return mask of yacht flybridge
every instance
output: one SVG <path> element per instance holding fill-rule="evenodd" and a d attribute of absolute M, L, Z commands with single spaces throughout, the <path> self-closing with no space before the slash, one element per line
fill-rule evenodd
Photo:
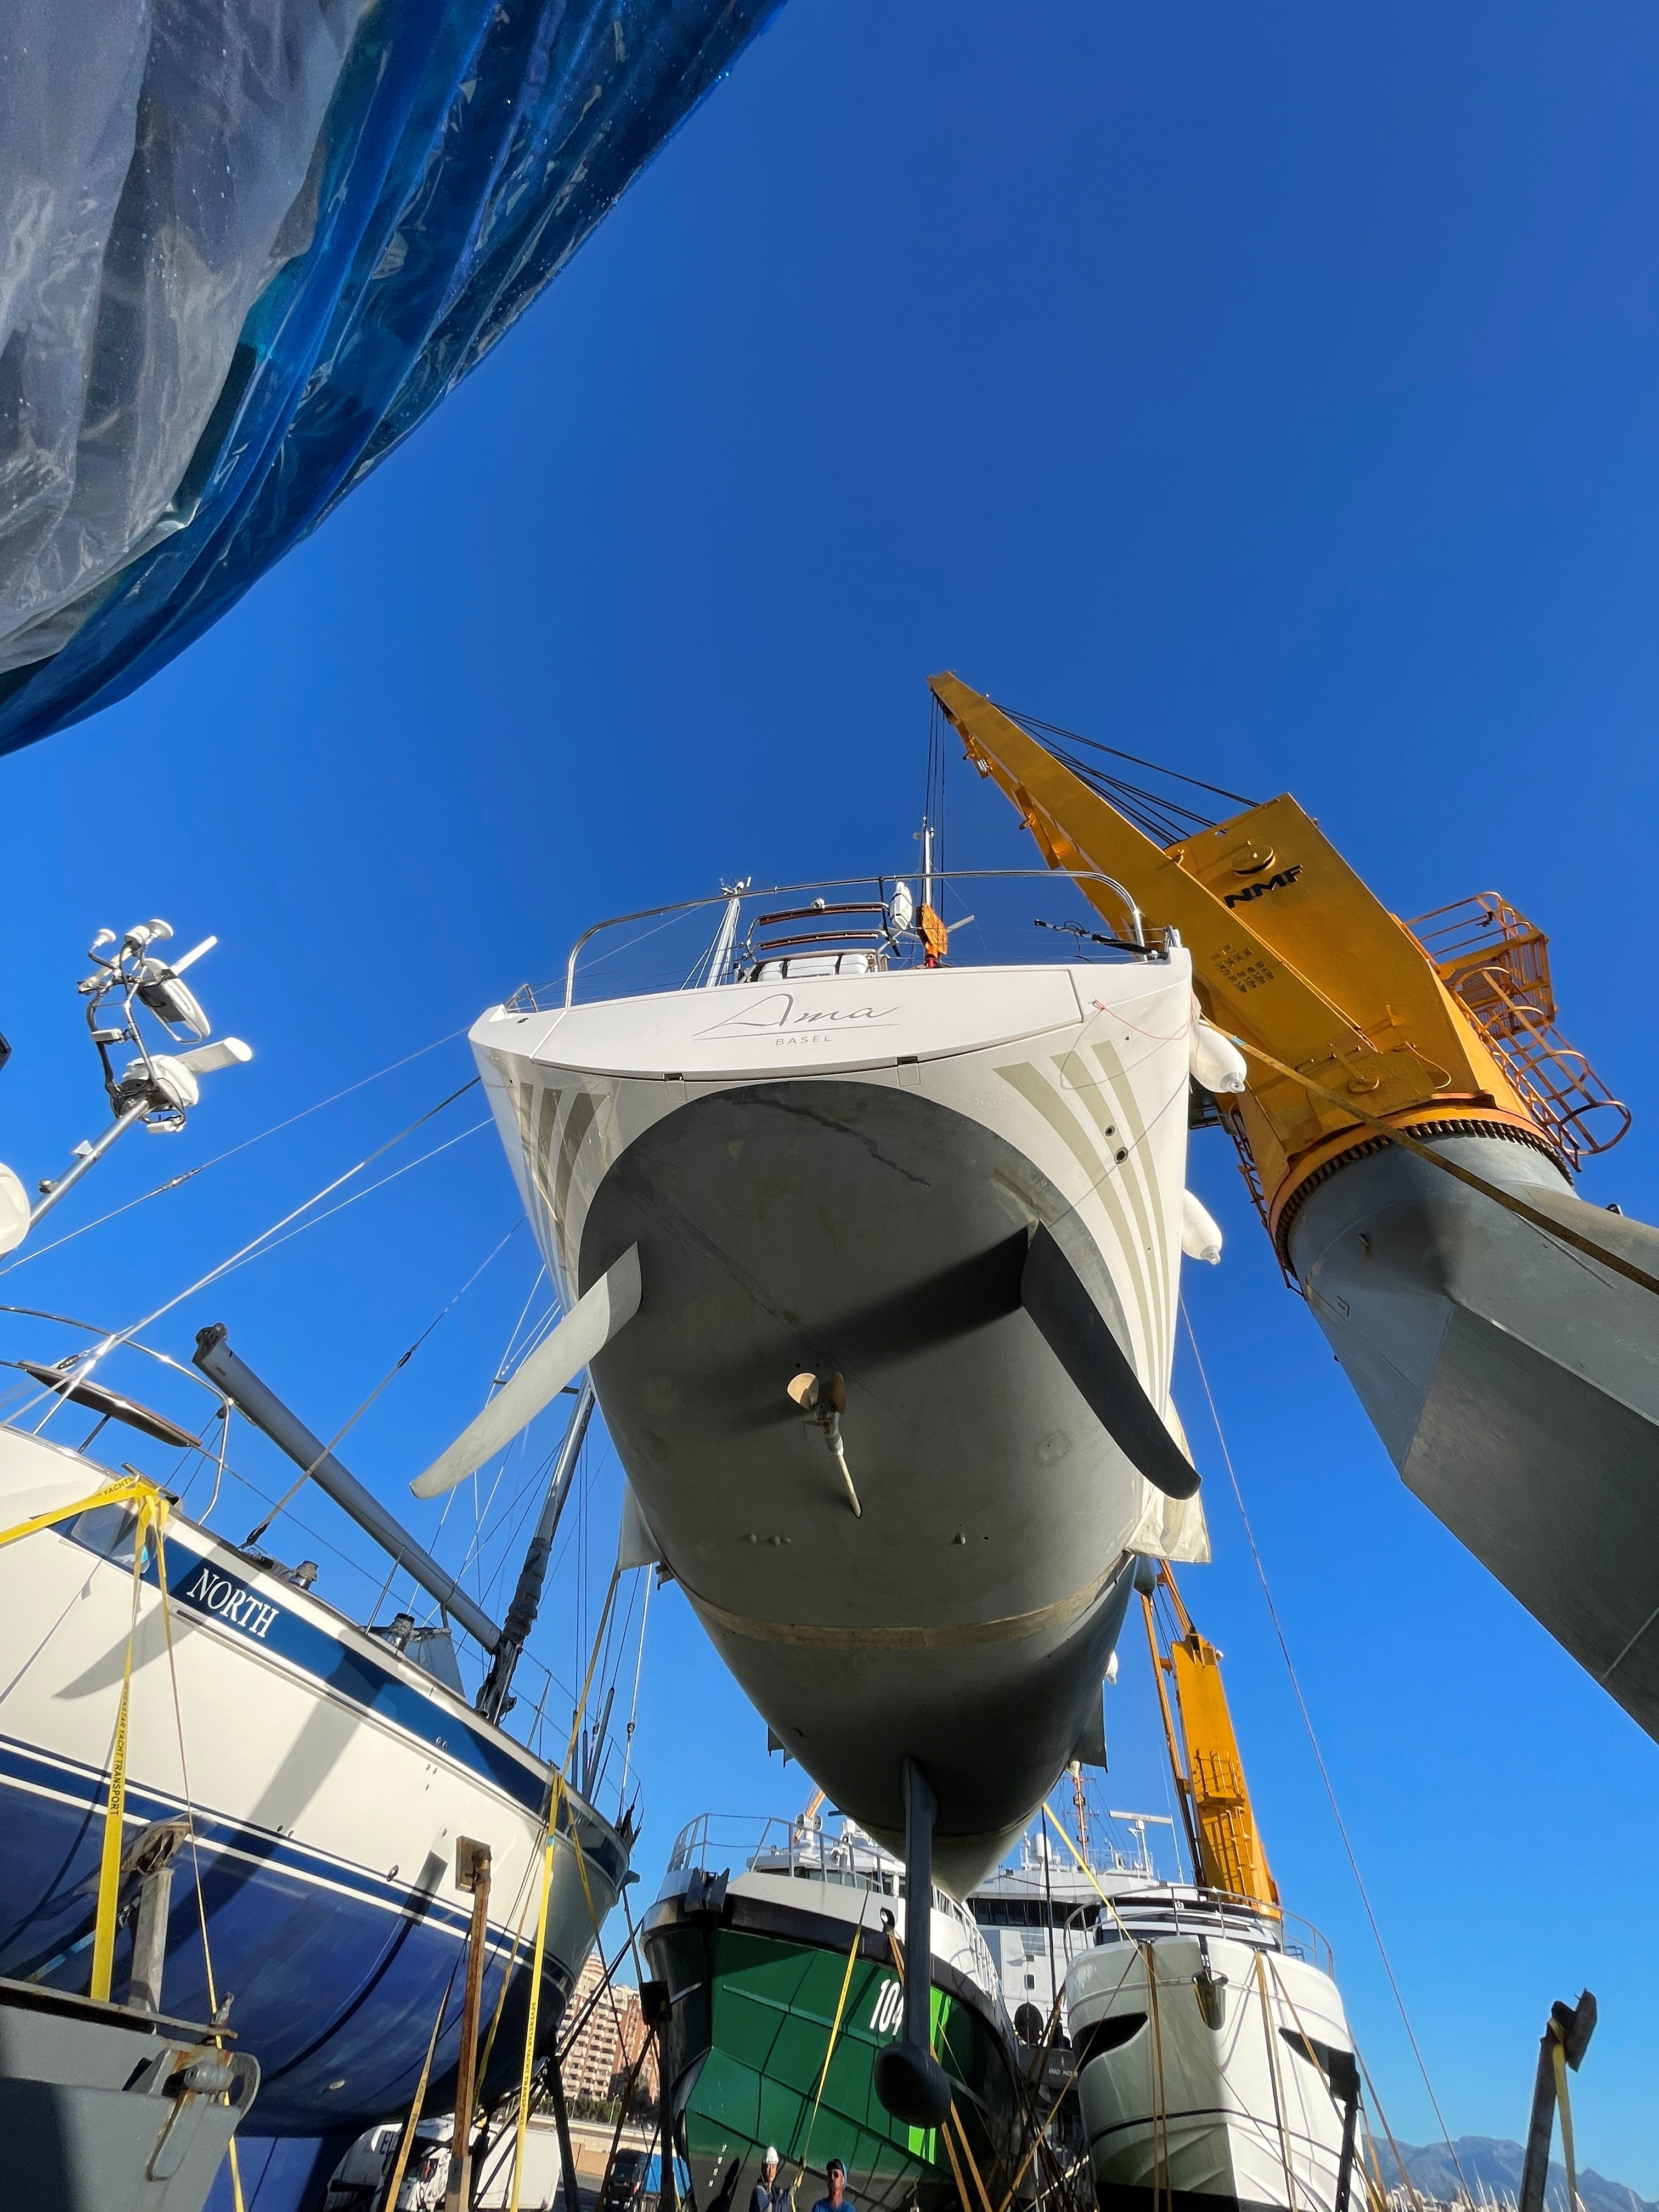
<path fill-rule="evenodd" d="M 525 990 L 479 1020 L 471 1037 L 520 1190 L 567 1314 L 533 1359 L 414 1486 L 428 1496 L 458 1480 L 586 1364 L 628 1479 L 623 1562 L 655 1559 L 675 1577 L 778 1742 L 876 1838 L 906 1852 L 912 1886 L 937 1878 L 962 1895 L 997 1861 L 1070 1759 L 1103 1760 L 1102 1684 L 1128 1602 L 1134 1555 L 1206 1556 L 1198 1484 L 1170 1396 L 1192 1055 L 1224 1085 L 1229 1048 L 1196 1019 L 1188 957 L 1175 933 L 1148 931 L 1127 893 L 1034 871 L 950 877 L 950 897 L 975 910 L 946 929 L 933 882 L 880 878 L 726 894 L 596 926 L 578 945 L 557 987 Z M 927 2052 L 926 1983 L 917 1977 L 919 2016 L 884 2059 L 881 2089 L 896 2114 L 933 2124 L 945 2084 Z M 657 988 L 623 981 L 651 960 Z"/>

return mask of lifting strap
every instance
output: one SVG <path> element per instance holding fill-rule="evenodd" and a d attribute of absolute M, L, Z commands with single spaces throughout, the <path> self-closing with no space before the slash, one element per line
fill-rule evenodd
<path fill-rule="evenodd" d="M 870 1893 L 866 1889 L 852 1942 L 806 2130 L 794 2190 L 799 2190 L 805 2173 L 813 2130 L 841 2027 L 854 1972 L 857 1962 Z"/>

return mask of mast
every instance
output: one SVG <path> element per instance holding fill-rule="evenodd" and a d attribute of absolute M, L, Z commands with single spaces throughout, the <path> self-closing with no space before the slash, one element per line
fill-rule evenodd
<path fill-rule="evenodd" d="M 495 1654 L 503 1632 L 444 1570 L 229 1347 L 224 1324 L 215 1324 L 198 1331 L 193 1364 L 211 1379 L 234 1404 L 377 1543 L 487 1651 Z"/>

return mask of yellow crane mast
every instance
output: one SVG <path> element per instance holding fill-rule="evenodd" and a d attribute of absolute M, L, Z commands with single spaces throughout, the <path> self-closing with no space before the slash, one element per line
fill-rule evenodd
<path fill-rule="evenodd" d="M 1303 1197 L 1350 1151 L 1375 1143 L 1374 1121 L 1438 1133 L 1450 1123 L 1502 1127 L 1574 1167 L 1582 1153 L 1616 1142 L 1630 1120 L 1583 1060 L 1555 1035 L 1545 937 L 1493 893 L 1432 916 L 1433 949 L 1386 909 L 1293 798 L 1284 794 L 1163 848 L 988 698 L 946 673 L 930 678 L 931 689 L 976 768 L 1005 791 L 1052 867 L 1097 872 L 1119 880 L 1150 917 L 1176 928 L 1193 960 L 1195 992 L 1209 1020 L 1297 1072 L 1287 1077 L 1252 1059 L 1247 1091 L 1222 1105 L 1255 1177 L 1264 1220 L 1285 1262 L 1288 1227 Z M 1100 885 L 1079 886 L 1112 922 L 1119 919 Z M 1330 1097 L 1354 1098 L 1366 1115 L 1346 1113 Z"/>
<path fill-rule="evenodd" d="M 1167 1565 L 1147 1561 L 1138 1581 L 1170 1759 L 1196 1877 L 1206 1887 L 1277 1911 L 1280 1900 L 1259 1834 L 1220 1673 L 1221 1652 L 1195 1629 Z M 1155 1600 L 1160 1587 L 1167 1595 L 1177 1632 L 1162 1638 Z"/>
<path fill-rule="evenodd" d="M 1659 1230 L 1583 1201 L 1571 1188 L 1581 1163 L 1624 1135 L 1631 1115 L 1559 1033 L 1545 934 L 1494 892 L 1406 921 L 1390 914 L 1293 798 L 1284 794 L 1217 823 L 1145 808 L 1134 790 L 1057 746 L 953 675 L 932 678 L 931 690 L 975 768 L 1009 798 L 1051 867 L 1066 870 L 1115 933 L 1122 920 L 1107 877 L 1189 955 L 1198 1010 L 1244 1049 L 1244 1088 L 1213 1098 L 1287 1280 L 1304 1294 L 1405 1482 L 1656 1740 L 1659 1726 Z M 1136 812 L 1154 829 L 1184 819 L 1183 833 L 1162 844 L 1136 824 Z"/>

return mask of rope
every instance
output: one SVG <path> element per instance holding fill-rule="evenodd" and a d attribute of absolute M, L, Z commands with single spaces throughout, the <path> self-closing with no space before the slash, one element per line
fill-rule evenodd
<path fill-rule="evenodd" d="M 1370 2094 L 1407 2193 L 1416 2212 L 1425 2212 L 1423 2201 L 1412 2180 L 1364 2058 L 1356 2046 L 1355 2055 L 1367 2088 Z M 1465 2182 L 1465 2197 L 1472 2201 Z M 1458 2168 L 1460 2184 L 1463 2181 L 1460 2165 Z M 1453 2150 L 1454 2165 L 1458 2164 Z M 1378 2179 L 1381 2186 L 1380 2165 Z"/>
<path fill-rule="evenodd" d="M 948 2125 L 950 2114 L 947 2112 L 945 2124 L 939 2131 L 944 2143 L 955 2181 L 958 2201 L 964 2212 L 969 2212 L 969 2202 L 960 2165 Z"/>
<path fill-rule="evenodd" d="M 1236 1502 L 1275 1634 L 1331 1810 L 1375 1942 L 1420 2075 L 1465 2195 L 1472 2197 L 1410 2019 L 1324 1760 L 1272 1594 L 1190 1319 L 1183 1297 L 1181 1303 L 1182 1316 Z"/>
<path fill-rule="evenodd" d="M 951 2119 L 955 2121 L 963 2155 L 973 2180 L 981 2212 L 991 2212 L 990 2202 L 973 2154 L 961 2113 L 953 2099 L 946 2120 L 946 2137 L 948 2148 L 948 2129 Z"/>
<path fill-rule="evenodd" d="M 1285 2114 L 1277 2059 L 1276 2043 L 1267 1992 L 1263 1954 L 1258 1950 L 1255 1954 L 1256 1978 L 1280 2156 L 1286 2187 L 1286 2200 L 1289 2212 L 1295 2212 L 1297 2196 Z"/>
<path fill-rule="evenodd" d="M 1484 1195 L 1554 1240 L 1569 1246 L 1655 1295 L 1659 1295 L 1659 1280 L 1632 1262 L 1443 1155 L 1401 1127 L 1373 1114 L 1352 1100 L 1319 1084 L 1239 1036 L 1231 1040 L 1255 1060 L 1308 1091 L 1378 1131 L 1390 1141 Z"/>
<path fill-rule="evenodd" d="M 526 1866 L 512 1942 L 502 1976 L 497 2001 L 477 2068 L 477 2079 L 481 2084 L 487 2075 L 496 2036 L 514 1972 L 516 1967 L 524 1926 L 532 1890 L 531 1875 L 533 1860 Z"/>
<path fill-rule="evenodd" d="M 1063 1825 L 1054 1819 L 1045 1801 L 1040 1808 L 1045 1821 L 1061 1838 L 1116 1923 L 1125 1940 L 1139 1946 L 1139 1942 L 1122 1918 L 1112 1899 L 1101 1886 L 1093 1870 L 1084 1859 Z"/>
<path fill-rule="evenodd" d="M 866 1914 L 871 1893 L 866 1890 L 849 1952 L 808 2123 L 805 2142 L 799 2163 L 795 2189 L 799 2189 L 805 2177 L 812 2134 L 845 2010 L 854 1971 L 857 1962 Z"/>

